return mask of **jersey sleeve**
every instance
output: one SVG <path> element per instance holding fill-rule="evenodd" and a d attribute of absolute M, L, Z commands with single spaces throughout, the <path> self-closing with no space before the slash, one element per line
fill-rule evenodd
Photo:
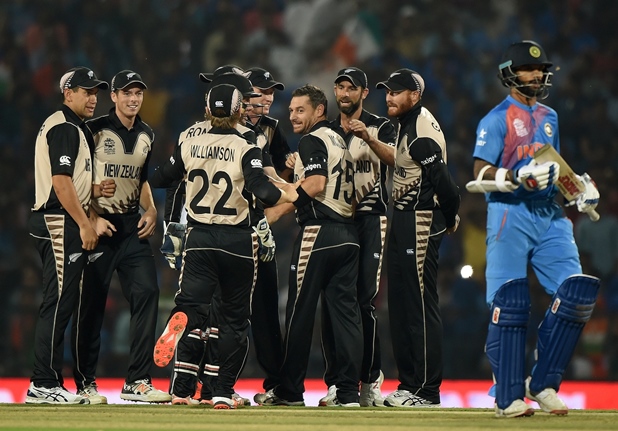
<path fill-rule="evenodd" d="M 379 129 L 378 134 L 378 140 L 388 145 L 392 146 L 396 146 L 397 132 L 393 124 L 390 120 L 386 120 L 383 124 Z"/>
<path fill-rule="evenodd" d="M 156 188 L 166 188 L 171 186 L 174 182 L 182 179 L 185 174 L 185 168 L 181 152 L 181 145 L 175 146 L 174 154 L 161 166 L 157 167 L 155 171 L 149 179 L 150 186 Z"/>
<path fill-rule="evenodd" d="M 73 176 L 74 168 L 74 164 L 78 154 L 80 145 L 80 138 L 78 129 L 74 126 L 68 123 L 61 123 L 50 129 L 47 133 L 47 140 L 49 148 L 49 153 L 52 175 L 57 175 L 61 174 L 66 175 Z"/>
<path fill-rule="evenodd" d="M 268 177 L 264 174 L 261 156 L 261 151 L 257 146 L 248 150 L 242 158 L 242 164 L 243 174 L 245 181 L 245 187 L 266 205 L 273 205 L 281 198 L 281 191 L 275 186 L 269 182 Z"/>
<path fill-rule="evenodd" d="M 477 128 L 475 148 L 472 157 L 483 160 L 497 167 L 501 167 L 501 158 L 504 147 L 504 139 L 506 135 L 506 122 L 501 120 L 496 114 L 492 112 L 481 120 Z"/>
<path fill-rule="evenodd" d="M 312 135 L 305 135 L 300 140 L 298 148 L 300 158 L 304 167 L 304 174 L 306 178 L 315 175 L 319 175 L 328 177 L 328 152 L 325 143 L 320 139 Z"/>
<path fill-rule="evenodd" d="M 289 145 L 285 136 L 281 131 L 279 125 L 274 129 L 273 137 L 272 141 L 270 145 L 270 152 L 272 159 L 273 164 L 276 170 L 280 172 L 286 169 L 285 163 L 288 156 L 291 152 Z"/>
<path fill-rule="evenodd" d="M 262 150 L 262 154 L 263 164 L 264 167 L 274 167 L 270 152 L 270 144 L 267 142 Z"/>

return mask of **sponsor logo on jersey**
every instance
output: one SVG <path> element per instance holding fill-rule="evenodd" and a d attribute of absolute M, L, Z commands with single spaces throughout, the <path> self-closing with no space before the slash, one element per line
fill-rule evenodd
<path fill-rule="evenodd" d="M 410 248 L 408 249 L 406 249 L 406 254 L 409 255 L 414 255 L 414 249 Z"/>
<path fill-rule="evenodd" d="M 97 253 L 93 253 L 89 255 L 88 256 L 88 263 L 91 263 L 95 261 L 105 253 L 103 252 L 99 252 Z"/>
<path fill-rule="evenodd" d="M 437 160 L 437 155 L 435 154 L 427 158 L 422 161 L 421 162 L 422 165 L 425 166 L 432 163 Z"/>
<path fill-rule="evenodd" d="M 322 167 L 321 164 L 315 163 L 311 164 L 308 164 L 308 165 L 304 167 L 304 171 L 307 172 L 309 172 L 315 169 L 319 169 Z"/>
<path fill-rule="evenodd" d="M 481 129 L 481 130 L 478 135 L 479 138 L 482 139 L 484 138 L 487 133 L 488 132 L 484 129 Z"/>
<path fill-rule="evenodd" d="M 515 130 L 516 135 L 519 137 L 523 137 L 528 136 L 529 133 L 525 126 L 525 124 L 521 119 L 517 118 L 515 118 L 513 122 L 513 126 Z"/>
<path fill-rule="evenodd" d="M 82 253 L 72 253 L 74 254 L 70 254 L 68 258 L 69 260 L 69 264 L 71 263 L 75 263 L 82 255 Z"/>
<path fill-rule="evenodd" d="M 400 166 L 396 166 L 395 165 L 394 174 L 402 178 L 406 178 L 406 171 L 404 167 Z"/>
<path fill-rule="evenodd" d="M 71 166 L 71 160 L 70 156 L 64 155 L 59 158 L 60 167 L 61 166 Z"/>
<path fill-rule="evenodd" d="M 374 253 L 373 255 L 374 259 L 379 260 L 380 258 L 380 253 Z"/>
<path fill-rule="evenodd" d="M 114 140 L 110 138 L 106 138 L 103 143 L 104 147 L 104 153 L 110 155 L 116 154 L 115 153 L 115 142 Z"/>
<path fill-rule="evenodd" d="M 175 158 L 172 156 L 170 156 L 170 162 L 173 166 L 175 163 Z"/>
<path fill-rule="evenodd" d="M 433 122 L 431 122 L 432 127 L 437 131 L 439 132 L 441 131 L 439 125 L 437 123 Z"/>
<path fill-rule="evenodd" d="M 250 163 L 251 163 L 252 168 L 261 168 L 263 167 L 262 160 L 258 159 L 252 159 Z"/>
<path fill-rule="evenodd" d="M 544 125 L 544 130 L 546 134 L 548 137 L 552 137 L 553 135 L 553 129 L 551 125 L 552 124 L 546 123 Z"/>
<path fill-rule="evenodd" d="M 295 272 L 296 270 L 296 265 L 291 265 L 290 268 L 291 271 Z"/>
<path fill-rule="evenodd" d="M 476 146 L 481 146 L 481 147 L 485 145 L 486 143 L 486 141 L 484 140 L 480 140 L 480 139 L 476 141 Z"/>

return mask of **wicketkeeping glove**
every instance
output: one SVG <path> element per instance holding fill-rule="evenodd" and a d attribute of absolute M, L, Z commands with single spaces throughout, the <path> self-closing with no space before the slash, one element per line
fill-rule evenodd
<path fill-rule="evenodd" d="M 184 247 L 185 234 L 186 230 L 186 225 L 184 224 L 172 222 L 166 223 L 164 222 L 165 231 L 163 237 L 163 242 L 160 248 L 160 250 L 163 255 L 172 269 L 180 270 L 182 263 L 182 254 Z"/>
<path fill-rule="evenodd" d="M 568 203 L 566 206 L 577 205 L 577 210 L 582 213 L 587 213 L 595 210 L 599 202 L 600 194 L 594 182 L 588 174 L 586 172 L 580 176 L 578 174 L 578 178 L 584 183 L 586 187 L 584 192 L 576 199 Z"/>
<path fill-rule="evenodd" d="M 265 217 L 258 222 L 257 226 L 253 227 L 258 236 L 259 242 L 259 257 L 261 261 L 267 262 L 272 261 L 275 256 L 276 247 L 273 235 L 267 220 Z"/>
<path fill-rule="evenodd" d="M 522 184 L 526 190 L 531 191 L 543 190 L 550 186 L 555 182 L 559 175 L 559 164 L 555 162 L 546 162 L 539 164 L 533 160 L 528 164 L 518 169 L 516 175 L 516 182 Z"/>

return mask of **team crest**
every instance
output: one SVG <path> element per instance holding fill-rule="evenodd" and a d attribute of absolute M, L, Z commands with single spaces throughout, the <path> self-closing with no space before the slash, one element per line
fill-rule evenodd
<path fill-rule="evenodd" d="M 114 140 L 110 138 L 106 138 L 104 141 L 104 153 L 110 155 L 116 154 L 115 153 L 115 142 Z"/>
<path fill-rule="evenodd" d="M 544 130 L 546 134 L 548 137 L 552 137 L 553 135 L 553 131 L 552 127 L 549 123 L 545 123 L 544 128 Z"/>

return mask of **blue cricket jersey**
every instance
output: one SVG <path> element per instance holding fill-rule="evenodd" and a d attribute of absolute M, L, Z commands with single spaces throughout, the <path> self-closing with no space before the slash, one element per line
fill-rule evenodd
<path fill-rule="evenodd" d="M 533 158 L 534 152 L 545 144 L 551 144 L 558 152 L 560 151 L 557 112 L 551 108 L 539 103 L 529 107 L 517 101 L 509 95 L 483 118 L 478 125 L 476 143 L 473 157 L 487 161 L 496 167 L 510 169 L 516 171 L 521 167 L 527 165 Z M 522 185 L 512 193 L 496 192 L 486 193 L 486 201 L 491 202 L 519 202 L 523 200 L 552 200 L 558 189 L 553 185 L 542 191 L 527 191 Z"/>

